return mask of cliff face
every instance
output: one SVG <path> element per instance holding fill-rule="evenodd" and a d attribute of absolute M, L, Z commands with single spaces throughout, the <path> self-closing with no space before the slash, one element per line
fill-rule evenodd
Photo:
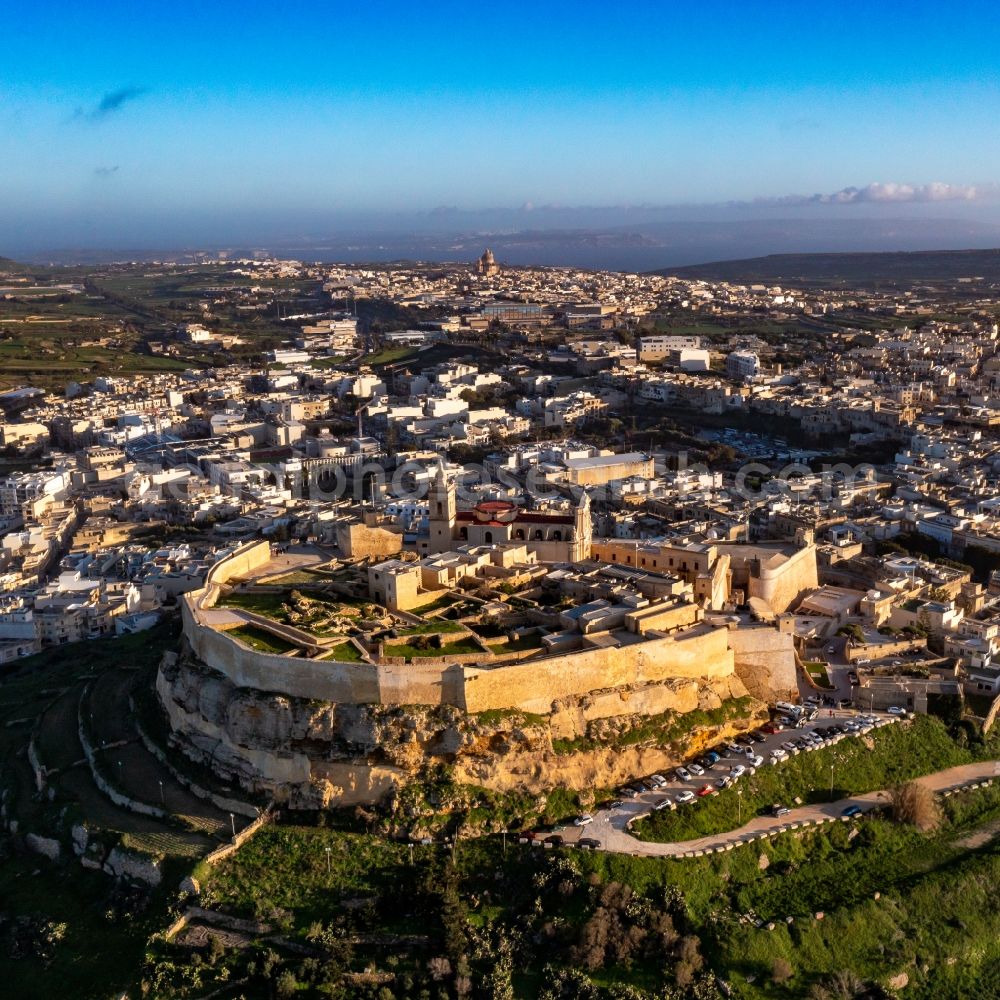
<path fill-rule="evenodd" d="M 449 705 L 423 706 L 331 703 L 243 688 L 190 657 L 166 658 L 157 678 L 158 695 L 169 719 L 176 748 L 244 787 L 301 808 L 376 802 L 440 764 L 448 765 L 456 782 L 483 786 L 492 790 L 539 794 L 557 786 L 574 789 L 604 787 L 678 763 L 686 753 L 746 725 L 759 708 L 736 675 L 710 679 L 681 678 L 591 692 L 554 701 L 546 715 L 502 710 L 470 714 Z"/>

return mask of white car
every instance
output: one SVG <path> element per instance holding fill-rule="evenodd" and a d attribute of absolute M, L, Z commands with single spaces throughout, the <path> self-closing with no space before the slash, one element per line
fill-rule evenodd
<path fill-rule="evenodd" d="M 904 717 L 908 714 L 906 709 L 898 706 L 890 706 L 887 710 L 888 714 L 899 717 Z"/>
<path fill-rule="evenodd" d="M 662 788 L 668 783 L 665 777 L 659 774 L 653 774 L 649 780 L 658 788 Z"/>
<path fill-rule="evenodd" d="M 680 804 L 688 803 L 694 801 L 695 797 L 694 793 L 689 790 L 682 790 L 676 797 L 676 802 Z"/>
<path fill-rule="evenodd" d="M 592 815 L 588 814 L 584 814 L 577 817 L 573 820 L 574 825 L 578 827 L 582 827 L 590 824 L 594 821 Z"/>
<path fill-rule="evenodd" d="M 670 808 L 673 808 L 673 801 L 668 797 L 664 797 L 656 802 L 653 807 L 654 810 L 659 811 Z"/>
<path fill-rule="evenodd" d="M 746 773 L 745 765 L 737 764 L 730 769 L 730 775 L 733 779 L 737 779 Z"/>
<path fill-rule="evenodd" d="M 754 768 L 760 767 L 764 762 L 764 758 L 759 755 L 755 755 L 748 759 L 748 765 Z"/>
<path fill-rule="evenodd" d="M 690 781 L 692 776 L 688 770 L 683 767 L 678 767 L 675 771 L 675 773 L 677 780 L 685 782 Z"/>
<path fill-rule="evenodd" d="M 696 763 L 689 763 L 687 766 L 687 770 L 692 774 L 698 776 L 703 776 L 705 772 L 703 768 Z"/>

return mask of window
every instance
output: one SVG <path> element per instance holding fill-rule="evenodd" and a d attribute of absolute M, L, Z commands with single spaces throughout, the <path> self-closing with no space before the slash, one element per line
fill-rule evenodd
<path fill-rule="evenodd" d="M 493 532 L 488 530 L 484 532 L 484 542 L 487 544 L 493 544 Z"/>

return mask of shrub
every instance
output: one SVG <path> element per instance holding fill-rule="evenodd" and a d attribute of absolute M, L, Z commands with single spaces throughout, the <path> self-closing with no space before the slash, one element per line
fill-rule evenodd
<path fill-rule="evenodd" d="M 932 832 L 939 827 L 942 819 L 941 808 L 932 790 L 926 786 L 915 781 L 911 781 L 891 789 L 891 800 L 893 815 L 898 822 L 907 823 L 926 833 Z"/>

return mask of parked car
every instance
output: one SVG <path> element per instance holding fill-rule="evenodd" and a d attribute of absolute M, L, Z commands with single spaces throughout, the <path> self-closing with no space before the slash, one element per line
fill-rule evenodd
<path fill-rule="evenodd" d="M 624 799 L 632 799 L 636 797 L 638 793 L 631 785 L 625 786 L 619 789 L 619 795 Z"/>
<path fill-rule="evenodd" d="M 698 759 L 698 764 L 707 771 L 712 768 L 714 762 L 706 755 Z"/>
<path fill-rule="evenodd" d="M 543 843 L 550 844 L 554 846 L 562 846 L 564 843 L 564 838 L 558 834 L 553 834 L 543 839 Z"/>
<path fill-rule="evenodd" d="M 690 772 L 685 767 L 678 767 L 675 771 L 675 773 L 677 780 L 685 782 L 690 781 L 692 776 Z"/>
<path fill-rule="evenodd" d="M 578 840 L 577 845 L 579 848 L 589 850 L 596 850 L 601 848 L 601 841 L 595 838 L 583 837 Z"/>
<path fill-rule="evenodd" d="M 751 739 L 756 743 L 762 743 L 766 741 L 766 735 L 762 732 L 758 730 L 753 730 L 750 734 Z"/>
<path fill-rule="evenodd" d="M 721 758 L 719 754 L 712 750 L 708 750 L 705 755 L 705 758 L 711 761 L 712 766 L 713 765 L 718 762 Z"/>
<path fill-rule="evenodd" d="M 741 764 L 735 764 L 730 770 L 730 775 L 733 779 L 737 779 L 743 776 L 746 772 L 745 766 Z"/>
<path fill-rule="evenodd" d="M 700 777 L 704 775 L 705 771 L 699 764 L 692 762 L 687 764 L 687 770 L 692 774 Z"/>
<path fill-rule="evenodd" d="M 581 827 L 591 824 L 593 821 L 593 816 L 589 814 L 582 814 L 574 819 L 573 822 L 574 826 Z"/>
<path fill-rule="evenodd" d="M 725 749 L 729 755 L 737 756 L 742 752 L 740 747 L 733 742 L 729 743 L 725 744 Z"/>
<path fill-rule="evenodd" d="M 753 768 L 757 768 L 763 765 L 764 761 L 763 756 L 759 755 L 754 755 L 748 759 L 748 766 Z"/>
<path fill-rule="evenodd" d="M 762 732 L 769 735 L 774 735 L 781 732 L 784 728 L 780 723 L 772 722 L 762 726 Z"/>
<path fill-rule="evenodd" d="M 679 804 L 691 803 L 696 798 L 693 792 L 689 790 L 682 790 L 676 797 L 676 802 Z"/>
<path fill-rule="evenodd" d="M 771 815 L 777 818 L 790 813 L 791 810 L 787 807 L 780 804 L 774 804 L 771 808 Z"/>
<path fill-rule="evenodd" d="M 716 782 L 716 788 L 722 790 L 728 788 L 733 783 L 733 779 L 727 775 L 719 778 Z"/>
<path fill-rule="evenodd" d="M 665 786 L 667 782 L 666 778 L 662 775 L 658 774 L 653 774 L 649 779 L 657 788 L 661 788 Z"/>
<path fill-rule="evenodd" d="M 705 797 L 716 793 L 716 789 L 710 784 L 706 784 L 698 789 L 697 795 L 700 797 Z"/>
<path fill-rule="evenodd" d="M 669 797 L 665 797 L 660 799 L 653 805 L 653 809 L 657 811 L 674 808 L 674 803 Z"/>
<path fill-rule="evenodd" d="M 908 713 L 906 709 L 899 706 L 890 706 L 887 710 L 888 714 L 899 717 L 906 717 Z"/>
<path fill-rule="evenodd" d="M 861 814 L 862 811 L 860 807 L 852 804 L 843 809 L 841 815 L 845 817 L 852 818 Z"/>

